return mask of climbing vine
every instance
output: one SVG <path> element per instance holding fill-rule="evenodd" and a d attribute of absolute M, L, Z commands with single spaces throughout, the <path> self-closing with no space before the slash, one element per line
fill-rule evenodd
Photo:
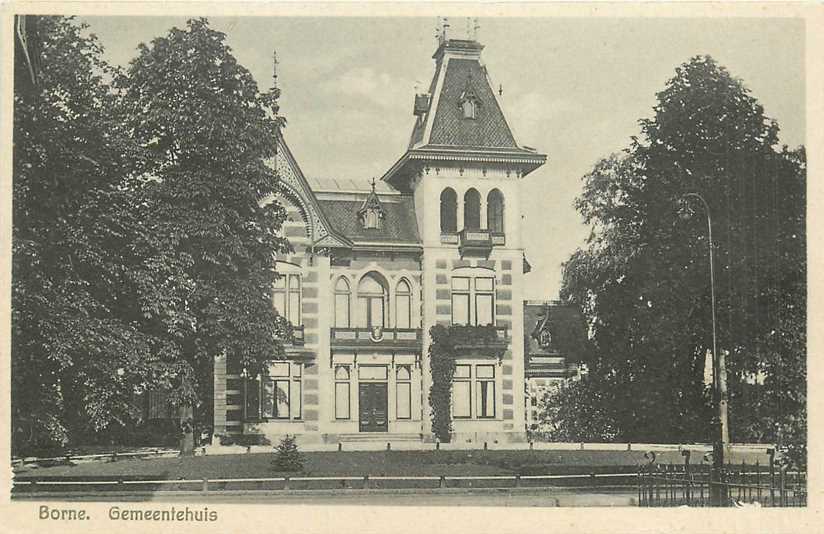
<path fill-rule="evenodd" d="M 452 428 L 451 407 L 451 389 L 455 368 L 454 345 L 450 335 L 450 328 L 440 325 L 435 325 L 430 330 L 431 343 L 429 347 L 429 358 L 432 381 L 429 394 L 429 402 L 431 407 L 432 425 L 433 434 L 440 442 L 449 442 Z"/>
<path fill-rule="evenodd" d="M 429 394 L 429 401 L 431 409 L 433 435 L 441 442 L 450 442 L 452 427 L 451 404 L 451 391 L 455 368 L 455 360 L 457 352 L 462 346 L 471 346 L 484 349 L 484 351 L 495 350 L 494 356 L 501 359 L 506 348 L 506 341 L 502 343 L 495 326 L 480 326 L 458 325 L 447 326 L 435 325 L 429 331 L 431 342 L 429 346 L 429 358 L 432 381 Z"/>

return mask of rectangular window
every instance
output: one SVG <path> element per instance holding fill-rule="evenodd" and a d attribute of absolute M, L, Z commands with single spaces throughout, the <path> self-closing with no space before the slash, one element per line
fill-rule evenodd
<path fill-rule="evenodd" d="M 456 324 L 485 326 L 494 324 L 494 277 L 480 277 L 473 279 L 466 277 L 452 277 L 452 323 Z"/>
<path fill-rule="evenodd" d="M 453 412 L 453 417 L 458 418 L 471 418 L 471 383 L 468 381 L 455 381 L 453 384 L 452 398 Z"/>
<path fill-rule="evenodd" d="M 335 419 L 350 419 L 350 384 L 347 382 L 335 382 Z"/>
<path fill-rule="evenodd" d="M 301 419 L 302 415 L 302 384 L 299 378 L 295 379 L 293 378 L 291 385 L 291 395 L 290 399 L 291 417 L 293 419 Z"/>
<path fill-rule="evenodd" d="M 490 294 L 476 294 L 476 324 L 480 326 L 492 325 L 494 321 L 493 318 L 493 296 Z"/>
<path fill-rule="evenodd" d="M 335 294 L 335 326 L 339 328 L 347 328 L 350 326 L 349 309 L 349 294 Z"/>
<path fill-rule="evenodd" d="M 273 290 L 273 304 L 278 313 L 294 325 L 301 325 L 301 278 L 299 274 L 281 274 L 275 282 Z"/>
<path fill-rule="evenodd" d="M 411 304 L 409 295 L 396 295 L 396 328 L 410 328 L 411 322 Z"/>
<path fill-rule="evenodd" d="M 492 365 L 478 365 L 476 368 L 476 394 L 477 398 L 476 405 L 477 413 L 479 418 L 495 418 L 495 367 Z"/>
<path fill-rule="evenodd" d="M 471 366 L 467 365 L 456 365 L 453 377 L 452 400 L 453 417 L 458 418 L 469 418 L 472 416 L 471 401 Z"/>
<path fill-rule="evenodd" d="M 289 407 L 290 403 L 290 384 L 289 380 L 273 380 L 274 388 L 275 400 L 274 404 L 275 410 L 271 417 L 279 419 L 288 419 L 290 415 Z"/>
<path fill-rule="evenodd" d="M 267 374 L 260 384 L 260 411 L 261 417 L 275 419 L 300 419 L 302 415 L 302 364 L 298 363 L 281 361 L 270 364 Z"/>
<path fill-rule="evenodd" d="M 466 294 L 452 293 L 452 323 L 458 325 L 465 325 L 470 324 L 469 307 L 470 294 Z"/>
<path fill-rule="evenodd" d="M 457 379 L 460 378 L 469 379 L 471 376 L 471 365 L 456 365 L 453 377 Z"/>
<path fill-rule="evenodd" d="M 493 289 L 493 278 L 489 277 L 485 277 L 481 278 L 475 278 L 476 291 L 482 291 L 491 292 Z"/>
<path fill-rule="evenodd" d="M 396 386 L 397 398 L 397 419 L 411 419 L 411 383 L 407 382 L 398 382 Z"/>

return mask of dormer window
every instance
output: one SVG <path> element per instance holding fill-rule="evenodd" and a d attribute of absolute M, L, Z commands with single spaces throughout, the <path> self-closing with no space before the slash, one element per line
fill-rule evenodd
<path fill-rule="evenodd" d="M 476 119 L 476 101 L 469 99 L 471 100 L 466 100 L 462 103 L 463 117 L 469 119 Z"/>
<path fill-rule="evenodd" d="M 383 219 L 385 215 L 382 205 L 375 191 L 375 180 L 373 179 L 371 183 L 372 190 L 358 211 L 358 215 L 360 219 L 361 224 L 364 229 L 381 229 Z"/>
<path fill-rule="evenodd" d="M 467 78 L 465 87 L 459 98 L 459 106 L 462 112 L 463 118 L 468 119 L 476 119 L 477 117 L 480 106 L 480 102 L 473 89 L 471 76 Z"/>

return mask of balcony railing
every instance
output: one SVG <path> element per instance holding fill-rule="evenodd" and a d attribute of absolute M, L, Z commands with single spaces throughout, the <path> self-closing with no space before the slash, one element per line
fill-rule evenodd
<path fill-rule="evenodd" d="M 495 326 L 482 328 L 494 328 L 495 335 L 493 340 L 485 336 L 480 336 L 467 337 L 462 339 L 454 345 L 456 349 L 460 350 L 475 349 L 482 349 L 486 348 L 495 349 L 507 348 L 510 341 L 508 327 Z"/>
<path fill-rule="evenodd" d="M 392 328 L 350 328 L 336 327 L 331 329 L 331 345 L 335 348 L 363 348 L 367 347 L 420 349 L 422 342 L 422 329 Z"/>

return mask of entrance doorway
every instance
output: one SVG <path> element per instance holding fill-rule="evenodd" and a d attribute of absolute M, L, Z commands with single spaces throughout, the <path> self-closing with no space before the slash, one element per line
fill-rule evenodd
<path fill-rule="evenodd" d="M 388 432 L 388 402 L 387 383 L 359 383 L 359 427 L 361 432 Z"/>

